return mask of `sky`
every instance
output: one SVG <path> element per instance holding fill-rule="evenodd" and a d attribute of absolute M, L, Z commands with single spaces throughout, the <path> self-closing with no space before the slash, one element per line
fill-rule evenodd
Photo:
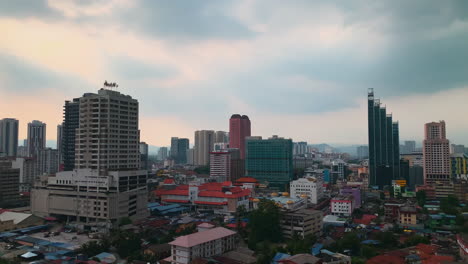
<path fill-rule="evenodd" d="M 446 120 L 448 137 L 454 143 L 468 145 L 468 121 L 466 109 L 468 96 L 468 1 L 389 0 L 385 1 L 361 0 L 350 1 L 278 0 L 158 0 L 80 0 L 0 0 L 0 118 L 11 117 L 20 119 L 20 138 L 26 138 L 26 124 L 32 120 L 40 120 L 48 124 L 48 140 L 56 140 L 56 125 L 62 122 L 64 101 L 81 96 L 86 92 L 97 92 L 105 80 L 119 83 L 118 91 L 139 99 L 141 140 L 156 146 L 170 145 L 170 136 L 188 137 L 192 141 L 195 129 L 228 130 L 228 118 L 235 113 L 248 115 L 252 123 L 252 134 L 266 137 L 274 134 L 310 143 L 367 144 L 367 88 L 374 87 L 375 94 L 400 123 L 400 138 L 422 141 L 425 122 Z"/>

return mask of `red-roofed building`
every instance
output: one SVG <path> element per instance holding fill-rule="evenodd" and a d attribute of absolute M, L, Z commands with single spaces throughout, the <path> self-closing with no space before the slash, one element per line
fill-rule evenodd
<path fill-rule="evenodd" d="M 190 204 L 197 205 L 199 209 L 206 209 L 213 210 L 217 213 L 227 214 L 235 212 L 239 206 L 243 205 L 247 210 L 249 207 L 249 199 L 251 196 L 251 190 L 237 186 L 233 186 L 231 181 L 227 181 L 219 183 L 217 182 L 206 183 L 199 185 L 182 185 L 178 186 L 174 189 L 169 190 L 159 189 L 155 191 L 156 196 L 160 198 L 162 203 L 171 203 Z"/>
<path fill-rule="evenodd" d="M 448 256 L 436 255 L 439 247 L 434 245 L 418 244 L 417 246 L 393 251 L 387 252 L 381 255 L 376 256 L 368 260 L 365 264 L 399 264 L 410 263 L 433 264 L 438 264 L 449 263 L 454 261 L 454 256 Z"/>
<path fill-rule="evenodd" d="M 374 215 L 370 215 L 366 214 L 360 219 L 354 219 L 354 223 L 358 224 L 369 225 L 372 221 L 373 220 L 378 217 Z"/>

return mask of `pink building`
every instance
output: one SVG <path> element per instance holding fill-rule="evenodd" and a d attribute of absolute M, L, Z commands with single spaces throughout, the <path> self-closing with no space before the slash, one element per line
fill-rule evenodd
<path fill-rule="evenodd" d="M 437 182 L 444 183 L 450 183 L 450 162 L 449 141 L 446 137 L 446 129 L 444 120 L 439 122 L 434 122 L 425 124 L 425 138 L 423 142 L 423 151 L 424 173 L 424 180 L 425 184 L 433 184 Z"/>
<path fill-rule="evenodd" d="M 231 180 L 231 156 L 230 152 L 226 151 L 221 151 L 217 152 L 210 152 L 210 177 L 214 179 L 218 182 L 222 182 Z"/>
<path fill-rule="evenodd" d="M 235 114 L 230 117 L 229 132 L 229 136 L 230 140 L 229 145 L 230 148 L 238 148 L 240 151 L 240 158 L 243 159 L 245 158 L 245 138 L 251 136 L 251 124 L 248 116 L 244 115 Z"/>

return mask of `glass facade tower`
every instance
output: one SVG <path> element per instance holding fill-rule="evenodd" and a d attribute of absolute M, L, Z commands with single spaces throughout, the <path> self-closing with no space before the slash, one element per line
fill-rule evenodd
<path fill-rule="evenodd" d="M 374 93 L 373 89 L 369 89 L 368 94 L 368 129 L 369 151 L 369 182 L 370 186 L 377 186 L 382 190 L 383 186 L 390 185 L 392 180 L 400 178 L 399 139 L 399 126 L 397 122 L 393 122 L 392 114 L 387 114 L 386 107 L 381 105 L 380 100 L 374 98 Z"/>

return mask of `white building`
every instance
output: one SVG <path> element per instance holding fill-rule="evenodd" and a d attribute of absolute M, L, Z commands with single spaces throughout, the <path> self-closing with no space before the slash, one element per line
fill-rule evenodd
<path fill-rule="evenodd" d="M 218 227 L 184 236 L 181 236 L 170 242 L 172 255 L 164 260 L 174 264 L 187 264 L 199 257 L 204 258 L 223 254 L 224 253 L 233 250 L 237 247 L 237 243 L 236 232 L 230 230 L 222 227 Z"/>
<path fill-rule="evenodd" d="M 307 196 L 308 201 L 313 204 L 317 204 L 319 200 L 323 197 L 324 193 L 323 192 L 323 180 L 318 177 L 310 177 L 306 178 L 301 178 L 290 183 L 290 187 L 291 197 L 296 197 Z"/>
<path fill-rule="evenodd" d="M 113 223 L 123 217 L 130 217 L 134 219 L 139 219 L 147 216 L 147 188 L 146 184 L 147 172 L 143 170 L 135 171 L 111 171 L 104 175 L 100 174 L 97 170 L 87 169 L 75 169 L 77 170 L 60 172 L 53 176 L 42 176 L 31 191 L 31 212 L 36 215 L 41 216 L 52 216 L 64 219 L 86 223 L 94 223 L 98 222 Z"/>
<path fill-rule="evenodd" d="M 334 215 L 338 215 L 349 216 L 351 215 L 355 207 L 355 202 L 354 198 L 350 195 L 348 196 L 338 196 L 331 199 L 330 204 L 331 213 Z"/>

